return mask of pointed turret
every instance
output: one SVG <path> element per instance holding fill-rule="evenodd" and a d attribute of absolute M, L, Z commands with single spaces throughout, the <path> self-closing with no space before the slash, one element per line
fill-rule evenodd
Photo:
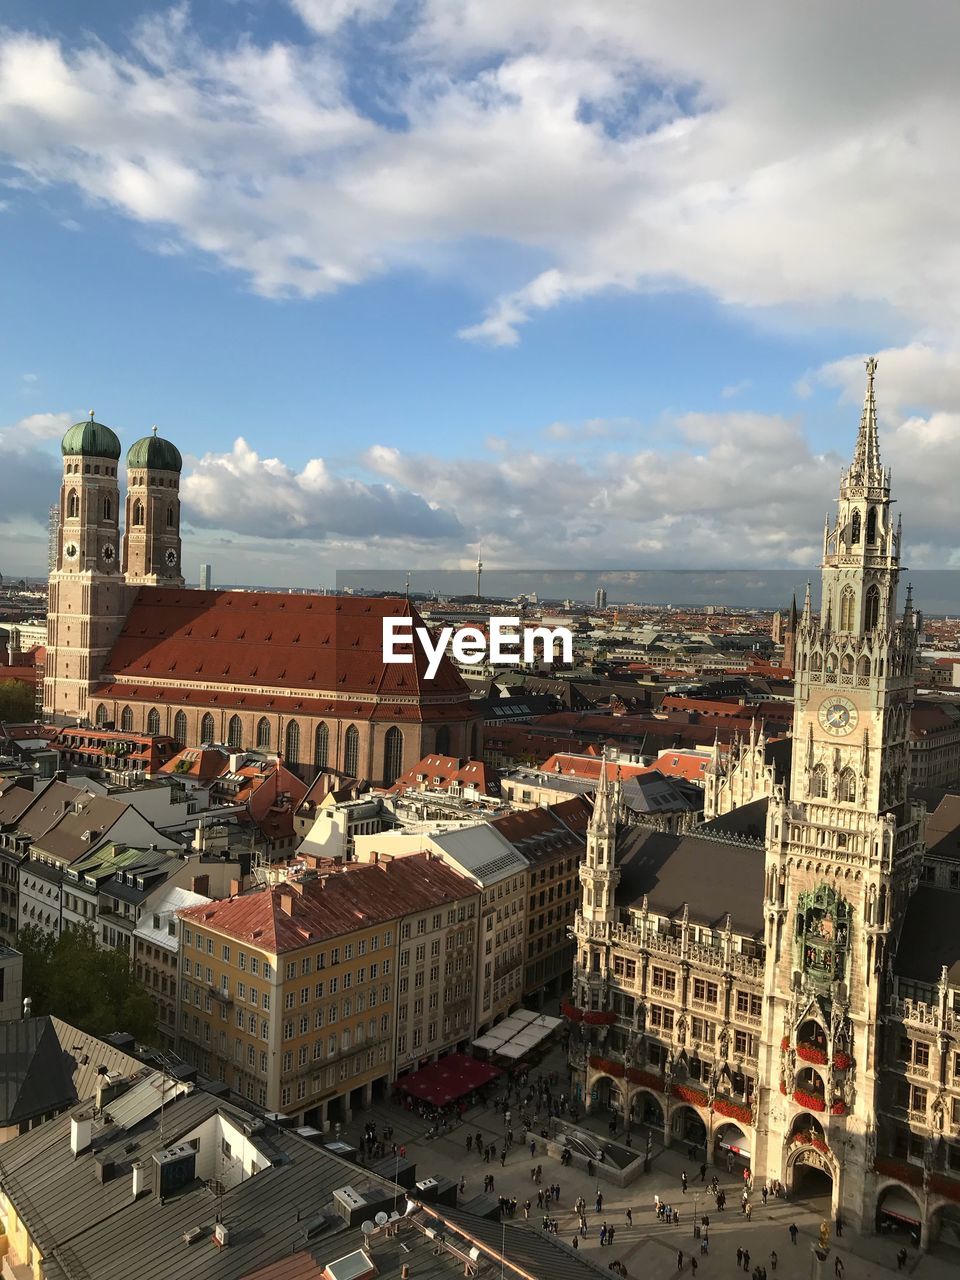
<path fill-rule="evenodd" d="M 881 467 L 874 386 L 874 377 L 879 362 L 873 356 L 866 361 L 867 385 L 857 442 L 849 473 L 850 483 L 871 487 L 884 487 L 886 475 Z"/>

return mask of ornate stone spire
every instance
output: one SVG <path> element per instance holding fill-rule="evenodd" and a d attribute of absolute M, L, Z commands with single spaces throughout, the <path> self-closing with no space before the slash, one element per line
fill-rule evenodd
<path fill-rule="evenodd" d="M 866 361 L 867 385 L 859 432 L 849 476 L 851 483 L 868 486 L 884 486 L 885 476 L 881 466 L 874 389 L 874 379 L 878 362 L 873 356 Z"/>

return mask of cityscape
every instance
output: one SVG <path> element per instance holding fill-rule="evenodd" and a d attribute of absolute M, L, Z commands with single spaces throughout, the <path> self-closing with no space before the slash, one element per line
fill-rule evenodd
<path fill-rule="evenodd" d="M 0 358 L 0 570 L 0 1269 L 4 1280 L 454 1280 L 669 1280 L 744 1271 L 754 1280 L 874 1280 L 896 1272 L 941 1280 L 960 1266 L 960 594 L 954 489 L 960 410 L 947 248 L 936 241 L 954 164 L 941 145 L 960 21 L 924 4 L 910 18 L 882 4 L 856 25 L 824 6 L 802 16 L 714 5 L 666 16 L 653 7 L 334 0 L 93 6 L 82 19 L 13 0 L 0 35 L 0 242 L 11 301 Z M 864 243 L 889 279 L 868 281 Z"/>

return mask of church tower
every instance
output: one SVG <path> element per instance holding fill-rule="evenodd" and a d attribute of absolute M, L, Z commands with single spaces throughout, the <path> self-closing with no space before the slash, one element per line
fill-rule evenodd
<path fill-rule="evenodd" d="M 44 713 L 51 717 L 84 717 L 87 713 L 87 698 L 126 616 L 127 600 L 118 555 L 119 492 L 117 470 L 122 447 L 114 432 L 94 419 L 92 410 L 89 419 L 68 429 L 61 443 L 63 473 L 54 564 L 49 581 L 47 661 L 44 683 Z"/>
<path fill-rule="evenodd" d="M 586 837 L 585 858 L 579 869 L 580 881 L 584 888 L 582 899 L 582 914 L 587 923 L 607 926 L 616 920 L 615 894 L 620 878 L 620 871 L 616 864 L 616 843 L 617 827 L 622 818 L 623 810 L 622 791 L 619 773 L 612 785 L 608 776 L 608 763 L 605 750 L 601 759 L 601 771 Z"/>
<path fill-rule="evenodd" d="M 178 449 L 170 442 L 158 436 L 154 426 L 152 434 L 135 442 L 127 453 L 127 478 L 128 484 L 123 541 L 123 569 L 127 583 L 135 585 L 184 586 L 181 570 L 180 505 L 179 487 L 182 459 Z"/>
<path fill-rule="evenodd" d="M 922 810 L 908 803 L 908 735 L 919 627 L 908 592 L 903 614 L 896 612 L 902 536 L 891 512 L 890 473 L 881 467 L 874 394 L 875 360 L 867 360 L 867 389 L 853 461 L 841 478 L 836 516 L 827 520 L 823 545 L 821 611 L 813 614 L 809 588 L 795 635 L 793 758 L 789 797 L 779 787 L 769 808 L 765 870 L 765 1004 L 760 1079 L 767 1125 L 758 1131 L 757 1175 L 793 1187 L 801 1168 L 815 1167 L 832 1181 L 833 1211 L 858 1228 L 869 1223 L 873 1203 L 875 1103 L 878 1074 L 878 1007 L 883 977 L 905 902 L 918 873 L 922 847 Z"/>

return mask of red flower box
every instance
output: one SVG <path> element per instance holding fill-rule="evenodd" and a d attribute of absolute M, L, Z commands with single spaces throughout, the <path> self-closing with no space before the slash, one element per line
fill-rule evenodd
<path fill-rule="evenodd" d="M 790 1041 L 790 1037 L 787 1035 L 783 1035 L 781 1042 L 781 1049 L 785 1051 L 789 1048 Z"/>
<path fill-rule="evenodd" d="M 781 1094 L 786 1095 L 786 1091 L 787 1093 L 785 1082 L 781 1079 L 779 1087 Z"/>
<path fill-rule="evenodd" d="M 624 1065 L 613 1060 L 604 1059 L 600 1057 L 592 1056 L 589 1061 L 592 1068 L 616 1078 L 622 1078 L 625 1073 L 625 1069 Z"/>
<path fill-rule="evenodd" d="M 807 1062 L 820 1065 L 825 1065 L 827 1061 L 827 1056 L 825 1050 L 813 1045 L 798 1043 L 796 1049 L 797 1056 Z"/>
<path fill-rule="evenodd" d="M 626 1075 L 628 1080 L 632 1083 L 637 1084 L 658 1092 L 663 1092 L 664 1086 L 663 1080 L 659 1076 L 647 1071 L 631 1067 L 627 1069 Z"/>
<path fill-rule="evenodd" d="M 752 1114 L 749 1107 L 721 1098 L 716 1098 L 713 1103 L 713 1111 L 718 1114 L 737 1121 L 742 1124 L 750 1125 L 752 1121 Z"/>
<path fill-rule="evenodd" d="M 850 1068 L 852 1064 L 852 1058 L 848 1053 L 840 1051 L 834 1055 L 833 1064 L 834 1068 L 838 1070 L 846 1070 Z"/>
<path fill-rule="evenodd" d="M 846 1114 L 846 1104 L 842 1101 L 838 1100 L 833 1102 L 831 1105 L 830 1110 L 831 1115 L 838 1116 L 842 1116 Z"/>
<path fill-rule="evenodd" d="M 825 1141 L 814 1134 L 807 1131 L 800 1131 L 794 1135 L 791 1145 L 809 1145 L 824 1154 L 829 1154 L 829 1148 Z"/>
<path fill-rule="evenodd" d="M 807 1092 L 801 1089 L 795 1089 L 793 1095 L 794 1102 L 808 1110 L 823 1112 L 825 1109 L 825 1100 Z"/>
<path fill-rule="evenodd" d="M 686 1085 L 677 1085 L 672 1090 L 674 1097 L 689 1104 L 701 1107 L 706 1107 L 708 1103 L 708 1096 L 705 1091 Z"/>
<path fill-rule="evenodd" d="M 611 1025 L 615 1023 L 617 1019 L 616 1013 L 612 1011 L 608 1011 L 591 1010 L 583 1012 L 583 1021 L 588 1024 L 593 1025 Z"/>
<path fill-rule="evenodd" d="M 904 1161 L 889 1157 L 877 1157 L 875 1161 L 876 1171 L 882 1175 L 894 1178 L 908 1185 L 917 1186 L 923 1185 L 923 1170 Z"/>

